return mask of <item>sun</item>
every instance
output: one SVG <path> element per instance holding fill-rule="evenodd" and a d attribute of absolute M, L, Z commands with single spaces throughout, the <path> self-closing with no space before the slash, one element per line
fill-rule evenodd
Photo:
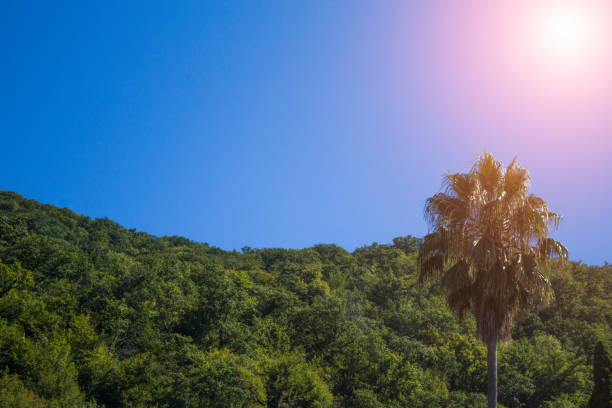
<path fill-rule="evenodd" d="M 558 5 L 551 7 L 546 16 L 541 15 L 540 31 L 539 35 L 542 49 L 542 52 L 550 53 L 558 58 L 579 58 L 587 56 L 597 39 L 595 34 L 596 30 L 595 23 L 595 16 L 591 16 L 587 8 L 576 5 Z"/>
<path fill-rule="evenodd" d="M 530 41 L 535 47 L 534 51 L 542 58 L 548 59 L 552 63 L 571 64 L 575 65 L 592 64 L 606 52 L 606 44 L 610 35 L 609 24 L 604 19 L 611 8 L 603 2 L 592 0 L 555 0 L 533 3 L 530 33 Z"/>
<path fill-rule="evenodd" d="M 599 0 L 542 0 L 523 3 L 524 19 L 516 22 L 514 33 L 520 33 L 515 39 L 523 51 L 520 55 L 521 63 L 538 81 L 564 86 L 582 86 L 602 76 L 602 68 L 609 65 L 611 31 L 609 15 L 611 8 L 607 1 Z"/>

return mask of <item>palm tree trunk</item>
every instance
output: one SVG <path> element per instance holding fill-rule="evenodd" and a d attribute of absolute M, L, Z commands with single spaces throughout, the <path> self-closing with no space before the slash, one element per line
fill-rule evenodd
<path fill-rule="evenodd" d="M 488 342 L 487 346 L 488 356 L 488 408 L 497 408 L 497 396 L 498 392 L 497 387 L 497 339 L 493 339 Z"/>

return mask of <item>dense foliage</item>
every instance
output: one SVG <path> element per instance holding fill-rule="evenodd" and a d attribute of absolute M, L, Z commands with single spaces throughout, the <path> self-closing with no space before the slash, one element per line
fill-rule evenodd
<path fill-rule="evenodd" d="M 122 227 L 107 219 L 92 219 L 7 192 L 0 192 L 0 407 L 117 407 L 486 407 L 486 348 L 477 340 L 475 320 L 458 321 L 451 313 L 435 282 L 425 287 L 417 285 L 416 264 L 417 238 L 397 238 L 389 245 L 374 244 L 349 252 L 332 244 L 297 250 L 243 248 L 241 252 L 225 251 L 179 237 L 156 237 Z M 553 271 L 552 283 L 557 299 L 545 308 L 521 313 L 514 327 L 511 342 L 499 350 L 499 401 L 506 407 L 586 407 L 593 390 L 592 358 L 596 341 L 612 342 L 612 267 L 572 263 Z"/>

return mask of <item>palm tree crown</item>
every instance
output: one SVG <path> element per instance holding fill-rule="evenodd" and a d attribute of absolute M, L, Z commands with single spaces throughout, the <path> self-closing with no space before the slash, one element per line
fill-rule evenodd
<path fill-rule="evenodd" d="M 560 243 L 548 237 L 549 232 L 559 226 L 560 216 L 549 210 L 547 203 L 540 197 L 528 194 L 530 179 L 528 172 L 516 162 L 516 157 L 505 170 L 499 161 L 485 152 L 477 161 L 469 173 L 445 174 L 442 191 L 426 200 L 425 215 L 432 232 L 425 236 L 420 249 L 419 264 L 421 281 L 439 276 L 442 288 L 447 296 L 450 308 L 461 317 L 467 311 L 471 311 L 476 319 L 478 333 L 484 342 L 509 340 L 513 317 L 520 308 L 548 300 L 552 297 L 552 289 L 546 273 L 547 261 L 554 258 L 566 259 L 569 251 Z"/>

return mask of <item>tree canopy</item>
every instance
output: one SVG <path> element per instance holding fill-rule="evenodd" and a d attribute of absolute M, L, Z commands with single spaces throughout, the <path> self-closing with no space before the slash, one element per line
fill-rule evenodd
<path fill-rule="evenodd" d="M 433 231 L 425 237 L 420 254 L 420 279 L 424 280 L 441 274 L 441 285 L 448 297 L 450 307 L 460 316 L 469 309 L 476 317 L 478 333 L 484 342 L 510 339 L 513 317 L 522 308 L 529 307 L 535 303 L 549 300 L 552 294 L 550 282 L 546 274 L 546 261 L 552 258 L 567 258 L 568 251 L 562 244 L 549 237 L 549 229 L 558 227 L 560 216 L 549 210 L 547 203 L 541 198 L 528 192 L 530 181 L 529 173 L 514 160 L 505 170 L 499 161 L 485 151 L 469 173 L 447 174 L 444 178 L 444 190 L 427 199 L 425 210 L 426 217 Z"/>
<path fill-rule="evenodd" d="M 388 244 L 373 243 L 350 252 L 336 245 L 322 244 L 300 250 L 244 248 L 240 251 L 226 251 L 177 236 L 158 237 L 124 228 L 109 219 L 93 219 L 7 192 L 0 192 L 0 407 L 150 407 L 486 407 L 486 349 L 478 339 L 477 323 L 471 316 L 458 321 L 434 282 L 418 285 L 417 254 L 419 238 L 401 237 Z M 556 296 L 552 303 L 517 313 L 510 343 L 499 351 L 500 402 L 506 407 L 585 407 L 593 390 L 593 354 L 597 339 L 612 343 L 612 266 L 587 266 L 576 261 L 550 270 L 550 281 Z"/>

